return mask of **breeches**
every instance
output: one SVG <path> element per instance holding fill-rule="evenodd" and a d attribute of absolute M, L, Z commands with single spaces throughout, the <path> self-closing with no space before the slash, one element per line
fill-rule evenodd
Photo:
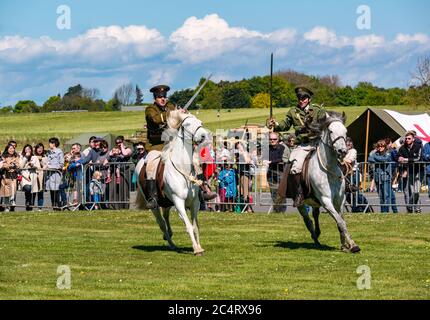
<path fill-rule="evenodd" d="M 161 159 L 161 151 L 157 151 L 153 150 L 155 151 L 150 151 L 146 159 L 146 171 L 147 179 L 150 180 L 155 180 L 158 166 Z"/>
<path fill-rule="evenodd" d="M 315 148 L 311 146 L 299 146 L 292 150 L 289 160 L 292 164 L 291 170 L 291 174 L 298 174 L 302 172 L 303 164 L 306 158 L 310 151 L 314 150 Z"/>

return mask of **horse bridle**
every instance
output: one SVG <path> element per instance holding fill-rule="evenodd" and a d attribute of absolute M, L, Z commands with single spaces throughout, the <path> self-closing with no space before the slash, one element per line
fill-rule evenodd
<path fill-rule="evenodd" d="M 334 147 L 335 144 L 338 140 L 342 140 L 342 138 L 345 142 L 346 145 L 346 138 L 343 136 L 339 136 L 335 139 L 332 142 L 331 140 L 330 133 L 329 135 L 330 141 L 331 141 L 331 145 L 326 143 L 323 139 L 322 142 L 322 143 L 327 146 L 336 151 Z M 337 119 L 332 121 L 327 125 L 327 129 L 332 123 L 337 122 L 341 122 L 343 125 L 343 121 Z"/>
<path fill-rule="evenodd" d="M 191 116 L 186 116 L 182 121 L 179 126 L 180 126 L 182 132 L 182 136 L 178 136 L 183 140 L 185 139 L 185 132 L 189 133 L 191 135 L 191 139 L 194 143 L 194 136 L 196 135 L 197 131 L 203 127 L 202 125 L 198 126 L 194 132 L 192 132 L 186 129 L 183 125 L 186 120 L 192 118 Z"/>
<path fill-rule="evenodd" d="M 323 169 L 327 172 L 334 176 L 335 176 L 341 180 L 345 179 L 345 177 L 342 171 L 341 172 L 341 176 L 339 176 L 334 172 L 330 170 L 323 164 L 319 150 L 319 147 L 317 147 L 317 156 L 320 163 Z M 335 151 L 334 144 L 339 140 L 343 139 L 345 142 L 346 144 L 346 138 L 342 136 L 337 137 L 337 138 L 332 141 L 331 140 L 330 134 L 329 133 L 329 138 L 331 142 L 331 145 L 327 144 L 322 138 L 321 141 L 325 146 L 326 146 L 330 148 Z M 341 120 L 336 119 L 332 121 L 327 125 L 327 129 L 332 123 L 337 122 L 341 122 L 343 125 L 343 121 Z M 339 160 L 338 158 L 338 162 L 341 163 Z"/>

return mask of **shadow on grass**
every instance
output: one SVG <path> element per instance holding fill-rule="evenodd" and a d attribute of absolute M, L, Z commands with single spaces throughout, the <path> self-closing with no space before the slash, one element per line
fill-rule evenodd
<path fill-rule="evenodd" d="M 175 252 L 180 254 L 184 254 L 193 253 L 193 249 L 191 248 L 178 248 L 175 250 L 171 250 L 167 245 L 151 246 L 147 246 L 142 245 L 138 246 L 134 246 L 132 247 L 133 249 L 147 252 L 154 252 L 163 251 L 167 252 L 167 251 L 171 252 Z"/>
<path fill-rule="evenodd" d="M 334 247 L 329 246 L 325 245 L 322 245 L 318 246 L 313 243 L 309 242 L 305 243 L 301 243 L 288 241 L 287 242 L 283 241 L 277 241 L 273 247 L 282 248 L 293 250 L 300 249 L 316 250 L 323 251 L 331 251 L 338 250 Z"/>

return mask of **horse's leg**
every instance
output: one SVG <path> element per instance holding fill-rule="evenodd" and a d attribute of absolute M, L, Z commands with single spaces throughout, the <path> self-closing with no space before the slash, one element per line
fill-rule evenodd
<path fill-rule="evenodd" d="M 330 198 L 324 196 L 321 200 L 324 207 L 330 214 L 336 222 L 340 233 L 341 245 L 341 250 L 345 251 L 349 251 L 355 253 L 360 251 L 359 246 L 355 244 L 348 232 L 345 220 L 342 217 L 335 209 Z"/>
<path fill-rule="evenodd" d="M 316 235 L 313 223 L 311 219 L 310 218 L 305 206 L 303 205 L 299 207 L 298 208 L 298 209 L 303 218 L 305 224 L 307 228 L 311 234 L 311 236 L 317 246 L 320 246 L 320 244 Z"/>
<path fill-rule="evenodd" d="M 177 249 L 170 236 L 168 230 L 167 224 L 165 220 L 161 214 L 160 208 L 156 208 L 158 209 L 153 209 L 151 210 L 153 213 L 161 230 L 163 233 L 163 239 L 167 241 L 169 244 L 169 248 L 173 250 L 175 250 Z"/>
<path fill-rule="evenodd" d="M 173 237 L 173 233 L 171 227 L 169 217 L 170 219 L 170 209 L 172 208 L 163 208 L 163 216 L 167 226 L 167 230 L 170 237 L 171 238 Z M 168 239 L 163 239 L 166 240 Z"/>
<path fill-rule="evenodd" d="M 202 253 L 202 252 L 195 238 L 194 233 L 194 229 L 187 215 L 185 207 L 185 201 L 175 195 L 173 197 L 173 201 L 180 217 L 181 219 L 184 223 L 186 227 L 186 229 L 191 239 L 193 247 L 194 253 L 196 255 L 198 255 Z"/>
<path fill-rule="evenodd" d="M 321 233 L 320 229 L 319 220 L 320 211 L 318 207 L 314 207 L 312 211 L 313 216 L 315 225 L 315 234 L 317 239 L 318 239 Z"/>
<path fill-rule="evenodd" d="M 193 223 L 194 235 L 200 251 L 200 254 L 203 254 L 204 250 L 201 246 L 200 242 L 199 233 L 198 218 L 198 214 L 200 207 L 200 202 L 198 198 L 199 197 L 196 197 L 191 210 L 192 221 Z"/>

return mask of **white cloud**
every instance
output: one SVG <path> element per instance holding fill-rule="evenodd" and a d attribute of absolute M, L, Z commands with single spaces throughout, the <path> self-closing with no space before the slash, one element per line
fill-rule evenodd
<path fill-rule="evenodd" d="M 304 34 L 304 39 L 308 41 L 317 42 L 322 46 L 327 46 L 333 48 L 341 48 L 347 46 L 350 42 L 349 38 L 345 37 L 338 37 L 335 32 L 328 29 L 324 27 L 319 26 L 314 28 L 310 31 Z"/>
<path fill-rule="evenodd" d="M 57 41 L 48 37 L 44 37 L 33 39 L 27 37 L 11 36 L 0 38 L 0 59 L 15 63 L 22 63 L 41 56 L 51 56 L 62 62 L 66 59 L 71 57 L 85 62 L 96 63 L 103 63 L 107 61 L 112 63 L 132 61 L 134 59 L 147 58 L 160 53 L 164 50 L 167 44 L 165 39 L 160 32 L 154 29 L 149 29 L 144 26 L 129 26 L 124 28 L 117 26 L 109 26 L 89 30 L 84 34 L 78 36 L 65 41 Z"/>
<path fill-rule="evenodd" d="M 412 42 L 416 42 L 423 45 L 425 44 L 429 44 L 430 40 L 430 38 L 426 35 L 422 33 L 419 33 L 412 35 L 400 33 L 396 37 L 394 41 L 394 44 L 399 44 L 406 45 Z"/>
<path fill-rule="evenodd" d="M 183 25 L 179 29 L 172 33 L 169 40 L 173 45 L 174 49 L 171 58 L 178 59 L 187 63 L 199 63 L 212 60 L 225 54 L 233 52 L 238 53 L 239 58 L 243 54 L 255 54 L 262 51 L 262 48 L 269 43 L 286 45 L 292 43 L 296 35 L 295 30 L 289 29 L 283 29 L 267 34 L 251 30 L 245 28 L 231 27 L 226 21 L 215 14 L 205 16 L 202 20 L 195 17 L 188 18 Z"/>

